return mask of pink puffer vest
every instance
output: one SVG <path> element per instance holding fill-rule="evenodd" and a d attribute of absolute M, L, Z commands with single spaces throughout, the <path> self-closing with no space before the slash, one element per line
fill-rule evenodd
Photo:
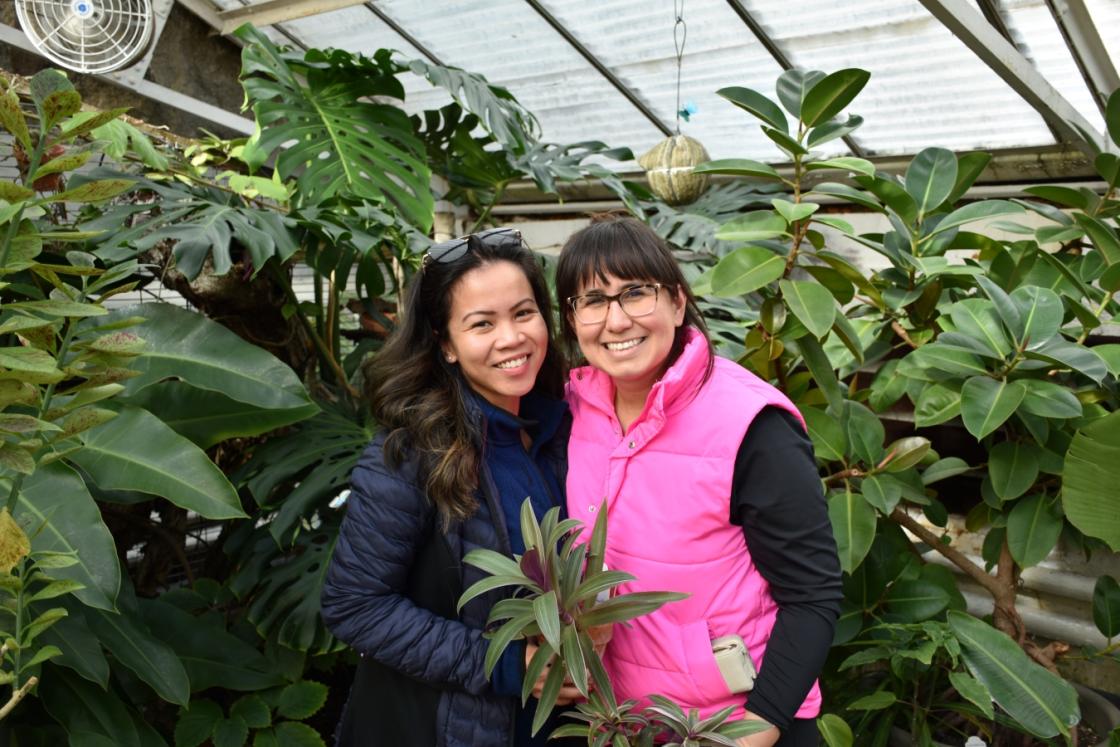
<path fill-rule="evenodd" d="M 615 629 L 604 660 L 619 699 L 635 698 L 644 704 L 648 694 L 661 694 L 706 716 L 729 705 L 738 707 L 732 718 L 743 718 L 744 695 L 729 693 L 712 654 L 711 640 L 737 632 L 745 641 L 758 668 L 765 668 L 765 649 L 778 611 L 767 584 L 753 563 L 741 527 L 730 524 L 730 494 L 735 457 L 752 419 L 767 405 L 780 406 L 801 418 L 794 405 L 776 389 L 736 364 L 717 357 L 711 379 L 697 392 L 709 358 L 705 339 L 693 330 L 680 358 L 652 388 L 645 409 L 626 434 L 621 434 L 613 406 L 613 386 L 608 376 L 588 366 L 572 372 L 567 395 L 574 417 L 569 450 L 567 499 L 570 516 L 591 526 L 604 499 L 609 509 L 607 566 L 633 574 L 638 580 L 621 586 L 621 591 L 668 590 L 690 593 L 689 597 Z M 821 698 L 816 682 L 796 715 L 803 719 L 818 715 Z"/>

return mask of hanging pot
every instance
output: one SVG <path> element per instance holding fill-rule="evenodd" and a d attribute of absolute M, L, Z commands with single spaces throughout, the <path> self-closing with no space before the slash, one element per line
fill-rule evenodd
<path fill-rule="evenodd" d="M 638 163 L 646 170 L 651 191 L 669 205 L 681 205 L 693 202 L 703 194 L 708 185 L 708 174 L 694 174 L 693 167 L 710 159 L 705 147 L 698 141 L 685 135 L 674 135 L 663 140 L 638 159 Z"/>

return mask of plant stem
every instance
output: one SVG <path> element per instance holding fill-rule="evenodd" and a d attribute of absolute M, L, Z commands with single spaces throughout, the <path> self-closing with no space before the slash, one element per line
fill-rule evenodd
<path fill-rule="evenodd" d="M 889 518 L 902 526 L 949 560 L 966 574 L 987 590 L 995 598 L 1002 598 L 1004 591 L 1001 582 L 987 573 L 979 566 L 957 549 L 940 541 L 939 537 L 900 508 L 896 508 L 891 514 Z"/>
<path fill-rule="evenodd" d="M 502 182 L 495 191 L 493 199 L 489 203 L 484 209 L 478 218 L 472 226 L 469 233 L 474 233 L 484 224 L 489 217 L 493 208 L 501 199 L 507 186 L 508 182 Z"/>
<path fill-rule="evenodd" d="M 276 265 L 269 263 L 275 278 L 282 288 L 289 301 L 294 307 L 297 318 L 311 339 L 317 350 L 336 377 L 342 391 L 353 401 L 359 399 L 359 393 L 348 381 L 339 363 L 331 354 L 322 338 L 317 334 L 314 327 L 299 307 L 299 302 L 284 272 Z"/>
<path fill-rule="evenodd" d="M 0 707 L 0 720 L 9 715 L 13 709 L 17 706 L 33 687 L 37 685 L 39 681 L 38 677 L 33 676 L 17 690 L 14 690 L 7 703 L 2 707 Z"/>
<path fill-rule="evenodd" d="M 1097 309 L 1094 313 L 1094 316 L 1099 322 L 1105 309 L 1112 300 L 1117 291 L 1112 291 L 1107 293 L 1100 303 Z M 1089 335 L 1091 330 L 1086 327 L 1078 338 L 1077 343 L 1082 345 Z"/>
<path fill-rule="evenodd" d="M 6 508 L 9 514 L 14 514 L 18 499 L 19 492 L 26 476 L 20 473 L 13 481 L 6 503 Z M 68 325 L 58 352 L 55 359 L 61 363 L 65 358 L 73 339 L 76 322 L 71 321 Z M 44 393 L 37 417 L 42 420 L 50 407 L 57 383 L 52 381 L 47 387 Z M 84 288 L 82 293 L 79 297 L 79 302 L 85 302 L 87 298 Z M 46 447 L 39 448 L 35 454 L 36 460 Z"/>

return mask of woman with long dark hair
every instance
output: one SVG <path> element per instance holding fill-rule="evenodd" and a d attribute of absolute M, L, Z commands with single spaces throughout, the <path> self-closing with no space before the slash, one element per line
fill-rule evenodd
<path fill-rule="evenodd" d="M 527 497 L 538 517 L 563 502 L 566 441 L 571 419 L 561 398 L 562 360 L 552 342 L 549 293 L 539 264 L 514 230 L 505 227 L 432 246 L 410 288 L 398 327 L 365 369 L 371 408 L 380 430 L 352 473 L 346 512 L 322 594 L 322 615 L 333 633 L 362 656 L 336 741 L 345 747 L 523 747 L 545 743 L 548 726 L 533 740 L 528 735 L 536 700 L 520 706 L 526 644 L 510 646 L 489 679 L 483 671 L 487 642 L 481 635 L 490 610 L 502 593 L 488 593 L 455 610 L 461 592 L 485 575 L 461 561 L 468 551 L 482 547 L 511 555 L 525 552 L 518 516 Z M 561 703 L 570 701 L 577 691 L 564 687 Z"/>
<path fill-rule="evenodd" d="M 813 454 L 800 414 L 782 393 L 738 365 L 714 355 L 705 325 L 688 285 L 667 245 L 646 225 L 630 218 L 597 221 L 571 237 L 560 254 L 556 279 L 564 338 L 588 364 L 571 372 L 567 394 L 573 417 L 567 485 L 568 514 L 589 524 L 605 500 L 609 518 L 606 564 L 637 577 L 620 591 L 671 590 L 690 595 L 616 629 L 604 662 L 619 700 L 661 694 L 706 716 L 726 707 L 735 707 L 732 717 L 767 720 L 773 727 L 740 740 L 742 747 L 816 746 L 820 694 L 815 682 L 830 647 L 841 598 L 840 567 Z"/>

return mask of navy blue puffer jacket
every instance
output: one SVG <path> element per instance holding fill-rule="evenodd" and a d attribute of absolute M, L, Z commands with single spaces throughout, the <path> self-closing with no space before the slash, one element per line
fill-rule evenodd
<path fill-rule="evenodd" d="M 461 591 L 486 575 L 481 570 L 461 563 L 462 557 L 473 548 L 487 548 L 510 555 L 510 543 L 496 491 L 483 459 L 478 510 L 467 521 L 454 523 L 444 532 L 434 508 L 424 492 L 416 460 L 409 460 L 395 469 L 386 465 L 383 453 L 384 434 L 379 434 L 365 451 L 351 477 L 351 495 L 322 593 L 322 616 L 334 634 L 363 655 L 338 736 L 338 744 L 345 747 L 372 747 L 405 745 L 445 747 L 509 747 L 512 742 L 516 699 L 494 695 L 483 669 L 487 643 L 481 634 L 492 605 L 504 595 L 500 590 L 471 600 L 458 615 L 454 606 Z M 569 428 L 566 424 L 545 448 L 562 486 L 566 469 L 566 445 Z"/>

